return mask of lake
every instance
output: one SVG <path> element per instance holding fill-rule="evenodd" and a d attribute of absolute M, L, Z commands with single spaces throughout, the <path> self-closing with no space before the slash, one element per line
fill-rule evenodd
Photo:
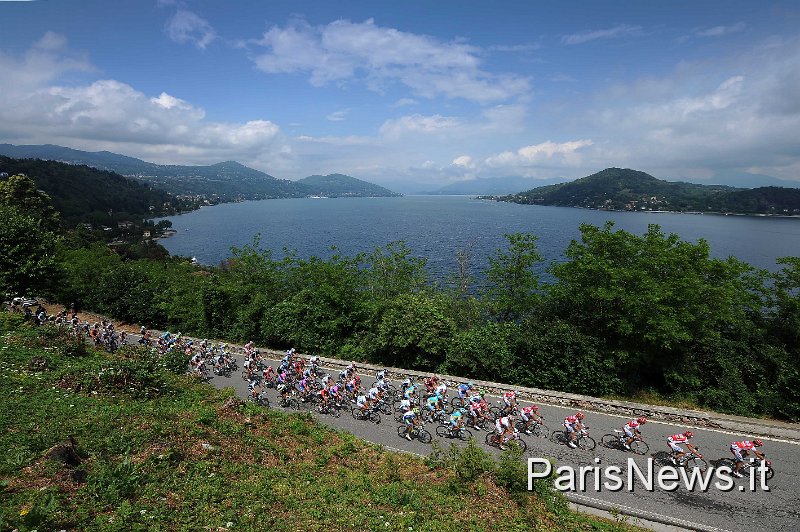
<path fill-rule="evenodd" d="M 547 263 L 563 260 L 563 252 L 571 240 L 579 237 L 579 224 L 586 223 L 602 226 L 606 221 L 613 220 L 616 228 L 643 235 L 649 224 L 659 224 L 665 233 L 676 233 L 686 241 L 708 240 L 713 257 L 734 256 L 755 266 L 775 271 L 778 256 L 800 256 L 800 219 L 664 213 L 612 212 L 560 207 L 535 206 L 480 200 L 464 196 L 407 196 L 397 198 L 279 199 L 223 204 L 168 218 L 177 232 L 174 236 L 159 241 L 171 254 L 197 258 L 200 263 L 214 265 L 230 256 L 230 247 L 250 243 L 254 235 L 260 234 L 262 247 L 272 249 L 275 258 L 282 258 L 284 248 L 294 249 L 300 258 L 332 256 L 331 246 L 336 246 L 341 254 L 351 256 L 402 239 L 416 256 L 426 258 L 431 276 L 442 279 L 457 271 L 456 252 L 463 250 L 470 252 L 472 273 L 478 277 L 488 263 L 488 257 L 505 244 L 504 233 L 529 232 L 537 236 L 539 250 Z"/>

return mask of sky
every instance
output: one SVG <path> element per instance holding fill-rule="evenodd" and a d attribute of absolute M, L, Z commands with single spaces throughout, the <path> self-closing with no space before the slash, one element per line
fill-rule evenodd
<path fill-rule="evenodd" d="M 704 179 L 727 172 L 750 172 L 800 181 L 800 2 L 790 1 L 519 1 L 431 0 L 377 1 L 45 0 L 23 1 L 0 0 L 0 142 L 19 144 L 51 143 L 91 151 L 107 150 L 162 164 L 209 164 L 232 159 L 280 178 L 297 179 L 313 174 L 342 173 L 381 184 L 442 185 L 466 179 L 513 176 L 541 179 L 582 177 L 611 166 L 640 169 L 658 177 Z"/>

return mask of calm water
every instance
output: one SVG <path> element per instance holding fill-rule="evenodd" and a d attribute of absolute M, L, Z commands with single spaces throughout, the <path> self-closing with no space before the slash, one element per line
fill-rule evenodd
<path fill-rule="evenodd" d="M 396 198 L 286 199 L 224 204 L 169 218 L 178 234 L 160 242 L 174 255 L 195 256 L 203 264 L 217 264 L 230 255 L 230 247 L 250 243 L 254 234 L 261 233 L 261 245 L 272 250 L 276 259 L 283 256 L 282 248 L 295 249 L 301 258 L 331 256 L 330 247 L 336 245 L 342 255 L 351 256 L 397 240 L 404 240 L 415 255 L 427 259 L 430 273 L 440 278 L 457 272 L 456 251 L 470 251 L 472 272 L 477 276 L 486 265 L 488 257 L 505 244 L 504 233 L 530 232 L 538 237 L 538 247 L 547 262 L 563 260 L 563 252 L 571 240 L 579 237 L 579 223 L 599 225 L 613 219 L 616 228 L 639 234 L 646 232 L 648 224 L 659 224 L 665 233 L 678 233 L 682 239 L 694 242 L 702 238 L 710 243 L 712 254 L 717 257 L 733 256 L 759 267 L 776 270 L 775 258 L 782 256 L 800 256 L 800 219 L 654 213 L 608 212 L 558 207 L 530 206 L 479 200 L 461 196 L 408 196 Z"/>

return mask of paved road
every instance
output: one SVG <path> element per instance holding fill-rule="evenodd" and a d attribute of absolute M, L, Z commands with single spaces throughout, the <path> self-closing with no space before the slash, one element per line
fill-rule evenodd
<path fill-rule="evenodd" d="M 572 493 L 585 502 L 600 501 L 622 508 L 632 508 L 658 516 L 667 516 L 700 525 L 707 530 L 747 531 L 758 530 L 800 530 L 800 515 L 798 489 L 800 466 L 800 444 L 763 438 L 765 442 L 764 450 L 773 462 L 777 474 L 768 483 L 769 491 L 749 491 L 747 478 L 737 480 L 733 491 L 723 492 L 712 487 L 704 492 L 696 488 L 691 491 L 682 486 L 673 491 L 647 491 L 641 482 L 635 483 L 632 492 L 626 483 L 624 491 L 595 490 L 592 475 L 588 477 L 586 490 Z M 316 416 L 324 423 L 385 447 L 423 455 L 430 453 L 431 446 L 397 436 L 397 424 L 391 416 L 382 416 L 383 420 L 379 425 L 353 419 L 351 415 L 343 412 L 342 417 Z M 558 465 L 595 467 L 597 457 L 601 466 L 617 465 L 626 470 L 627 460 L 632 454 L 599 446 L 593 451 L 574 450 L 545 439 L 526 437 L 530 456 L 555 458 Z M 691 428 L 695 434 L 693 442 L 710 462 L 731 456 L 727 448 L 731 442 L 744 439 L 745 435 L 710 429 Z M 643 436 L 650 445 L 650 454 L 668 450 L 665 441 L 669 435 L 684 431 L 685 427 L 650 421 L 643 429 Z M 627 420 L 618 416 L 587 411 L 586 423 L 596 440 L 622 426 Z M 210 382 L 217 387 L 232 387 L 241 398 L 247 396 L 247 384 L 238 373 L 229 378 L 216 376 Z M 541 405 L 541 412 L 551 429 L 556 429 L 567 415 L 574 412 L 555 406 Z M 642 470 L 646 470 L 648 455 L 634 457 Z M 482 445 L 485 433 L 473 429 L 473 434 Z M 275 390 L 269 390 L 269 399 L 273 405 L 277 403 Z M 364 384 L 373 382 L 372 376 L 361 376 Z M 444 440 L 443 445 L 448 446 L 451 440 Z M 428 425 L 428 429 L 433 433 L 434 426 Z"/>

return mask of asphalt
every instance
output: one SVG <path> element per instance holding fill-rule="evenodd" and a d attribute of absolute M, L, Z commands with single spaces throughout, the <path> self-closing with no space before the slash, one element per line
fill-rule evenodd
<path fill-rule="evenodd" d="M 800 444 L 786 440 L 764 438 L 763 450 L 773 463 L 775 475 L 767 484 L 768 490 L 758 489 L 750 491 L 748 478 L 736 480 L 732 491 L 722 491 L 711 487 L 704 491 L 696 487 L 692 491 L 681 485 L 670 491 L 662 489 L 647 490 L 641 482 L 625 483 L 622 491 L 611 491 L 600 485 L 600 490 L 595 489 L 594 476 L 588 474 L 586 487 L 566 492 L 572 502 L 596 508 L 618 509 L 626 513 L 679 528 L 731 532 L 760 530 L 783 531 L 800 531 L 800 511 L 797 507 L 800 484 Z M 619 416 L 587 411 L 585 423 L 598 445 L 594 451 L 584 451 L 530 436 L 525 437 L 529 449 L 528 456 L 554 459 L 557 466 L 601 468 L 614 465 L 621 467 L 624 478 L 629 458 L 633 458 L 642 471 L 647 470 L 647 460 L 654 454 L 669 451 L 665 441 L 669 435 L 684 431 L 687 427 L 653 421 L 643 426 L 642 435 L 651 447 L 649 455 L 640 456 L 599 445 L 601 436 L 621 428 L 627 419 Z M 383 416 L 380 425 L 356 420 L 346 411 L 338 418 L 320 415 L 310 410 L 322 423 L 393 450 L 425 456 L 431 452 L 431 445 L 399 438 L 393 416 Z M 730 457 L 729 447 L 731 442 L 745 439 L 745 435 L 717 429 L 692 428 L 694 435 L 693 442 L 712 466 L 719 459 Z M 209 383 L 220 388 L 230 387 L 243 399 L 247 394 L 247 383 L 242 379 L 239 371 L 231 377 L 214 376 Z M 540 411 L 551 431 L 559 427 L 565 417 L 575 411 L 549 405 L 540 405 Z M 485 433 L 472 429 L 473 434 L 483 447 L 493 453 L 499 452 L 483 444 Z M 277 409 L 277 393 L 273 390 L 267 390 L 272 407 Z M 374 381 L 374 376 L 361 375 L 365 385 Z M 433 436 L 446 446 L 453 440 L 437 438 Z M 429 424 L 426 428 L 433 434 L 435 427 Z"/>

